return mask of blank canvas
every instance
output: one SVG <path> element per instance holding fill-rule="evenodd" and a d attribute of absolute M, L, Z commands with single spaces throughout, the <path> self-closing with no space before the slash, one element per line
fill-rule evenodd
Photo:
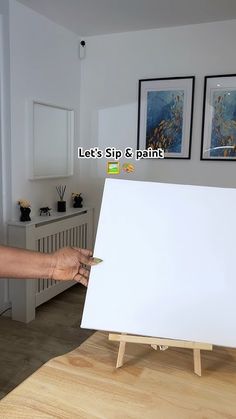
<path fill-rule="evenodd" d="M 222 188 L 107 179 L 105 185 L 96 240 L 94 252 L 95 256 L 103 259 L 102 263 L 92 268 L 86 299 L 82 322 L 82 327 L 103 330 L 166 338 L 178 339 L 236 347 L 236 270 L 235 266 L 236 254 L 236 189 Z"/>

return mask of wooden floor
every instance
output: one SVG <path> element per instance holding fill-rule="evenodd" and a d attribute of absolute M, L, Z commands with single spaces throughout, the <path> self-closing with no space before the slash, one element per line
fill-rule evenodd
<path fill-rule="evenodd" d="M 13 321 L 5 317 L 0 317 L 0 399 L 4 396 L 40 367 L 40 366 L 53 357 L 66 353 L 78 347 L 93 332 L 83 329 L 79 329 L 85 295 L 85 288 L 78 284 L 38 308 L 36 319 L 28 324 Z"/>

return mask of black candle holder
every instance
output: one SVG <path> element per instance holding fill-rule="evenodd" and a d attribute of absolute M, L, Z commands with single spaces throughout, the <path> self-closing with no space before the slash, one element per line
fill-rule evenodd
<path fill-rule="evenodd" d="M 57 204 L 57 211 L 60 212 L 66 212 L 66 201 L 58 201 Z"/>
<path fill-rule="evenodd" d="M 57 185 L 59 186 L 56 186 L 56 189 L 60 199 L 61 200 L 57 202 L 57 211 L 60 212 L 66 212 L 66 201 L 63 200 L 65 194 L 66 186 L 61 185 Z"/>

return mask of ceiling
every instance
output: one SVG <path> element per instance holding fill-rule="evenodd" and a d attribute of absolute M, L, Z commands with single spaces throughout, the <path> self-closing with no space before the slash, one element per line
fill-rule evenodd
<path fill-rule="evenodd" d="M 17 0 L 21 3 L 31 8 L 37 12 L 47 17 L 53 21 L 82 36 L 90 36 L 104 34 L 124 32 L 192 24 L 235 19 L 236 17 L 236 0 Z"/>

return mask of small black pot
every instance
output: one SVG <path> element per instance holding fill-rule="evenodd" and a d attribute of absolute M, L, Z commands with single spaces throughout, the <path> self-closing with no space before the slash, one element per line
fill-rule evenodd
<path fill-rule="evenodd" d="M 57 204 L 57 211 L 60 212 L 66 212 L 66 201 L 58 201 Z"/>
<path fill-rule="evenodd" d="M 27 221 L 31 221 L 30 215 L 31 209 L 27 207 L 28 208 L 25 208 L 20 206 L 21 215 L 20 217 L 20 221 L 25 222 Z"/>

